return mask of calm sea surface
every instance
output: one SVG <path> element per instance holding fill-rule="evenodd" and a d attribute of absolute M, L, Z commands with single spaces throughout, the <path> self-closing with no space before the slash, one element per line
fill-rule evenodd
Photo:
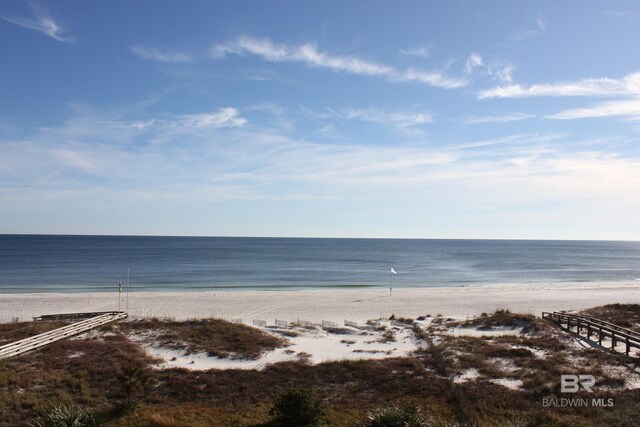
<path fill-rule="evenodd" d="M 113 291 L 119 280 L 125 281 L 130 268 L 130 290 L 288 289 L 375 286 L 389 286 L 391 266 L 399 273 L 392 278 L 394 287 L 453 286 L 505 283 L 512 284 L 640 280 L 640 242 L 574 241 L 439 240 L 260 238 L 57 236 L 17 235 L 0 235 L 0 292 L 32 292 Z"/>

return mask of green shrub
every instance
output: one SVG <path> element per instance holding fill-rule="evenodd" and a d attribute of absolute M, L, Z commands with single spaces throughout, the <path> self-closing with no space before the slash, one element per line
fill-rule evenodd
<path fill-rule="evenodd" d="M 58 403 L 57 404 L 51 403 L 44 409 L 37 419 L 29 424 L 33 427 L 97 427 L 99 424 L 97 417 L 93 412 L 88 411 L 82 407 L 74 404 Z"/>
<path fill-rule="evenodd" d="M 126 397 L 126 402 L 123 403 L 124 407 L 121 409 L 126 413 L 135 412 L 138 407 L 138 404 L 136 400 L 136 393 L 142 392 L 146 383 L 149 381 L 149 374 L 141 367 L 133 365 L 127 365 L 122 368 L 121 374 L 118 377 Z"/>
<path fill-rule="evenodd" d="M 359 425 L 362 427 L 427 427 L 431 425 L 422 414 L 419 408 L 412 406 L 397 407 L 388 407 L 371 412 L 367 416 L 364 422 Z"/>
<path fill-rule="evenodd" d="M 313 427 L 318 426 L 325 413 L 324 404 L 320 398 L 310 389 L 298 388 L 291 388 L 277 396 L 271 409 L 270 414 L 273 418 L 273 424 L 282 427 Z"/>

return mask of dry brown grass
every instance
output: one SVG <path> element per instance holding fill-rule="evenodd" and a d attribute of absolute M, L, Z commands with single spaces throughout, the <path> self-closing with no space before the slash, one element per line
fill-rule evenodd
<path fill-rule="evenodd" d="M 38 322 L 30 322 L 8 323 L 6 324 L 0 323 L 0 345 L 6 344 L 42 333 L 67 325 L 68 323 L 53 321 L 40 321 Z"/>
<path fill-rule="evenodd" d="M 0 425 L 17 426 L 23 425 L 50 402 L 75 402 L 93 409 L 110 410 L 114 404 L 125 397 L 117 376 L 125 366 L 132 365 L 144 367 L 152 362 L 138 346 L 130 342 L 123 335 L 114 335 L 98 339 L 68 339 L 54 343 L 35 352 L 0 361 Z"/>
<path fill-rule="evenodd" d="M 182 342 L 203 343 L 192 336 L 197 331 L 208 330 L 200 323 L 181 324 L 151 321 L 138 330 L 136 324 L 123 324 L 101 329 L 113 333 L 108 336 L 60 341 L 38 352 L 0 362 L 0 426 L 23 426 L 50 401 L 72 401 L 103 412 L 108 426 L 219 426 L 250 427 L 268 426 L 270 404 L 279 391 L 292 387 L 313 388 L 327 406 L 326 426 L 353 426 L 360 422 L 368 411 L 390 405 L 414 404 L 431 415 L 436 423 L 472 422 L 482 426 L 632 426 L 640 417 L 640 390 L 623 390 L 620 378 L 608 373 L 604 366 L 619 364 L 621 359 L 596 350 L 580 350 L 568 344 L 566 335 L 544 322 L 536 320 L 530 334 L 487 338 L 445 336 L 437 346 L 433 343 L 429 334 L 416 327 L 417 337 L 425 341 L 425 350 L 412 357 L 378 360 L 333 362 L 316 365 L 300 362 L 274 364 L 261 371 L 241 370 L 214 370 L 202 372 L 181 369 L 155 370 L 148 369 L 154 363 L 138 346 L 126 338 L 131 331 L 166 330 L 171 339 Z M 615 408 L 541 408 L 541 397 L 559 396 L 559 377 L 567 373 L 590 373 L 596 376 L 598 397 L 615 397 Z M 138 397 L 142 405 L 136 414 L 123 415 L 116 410 L 125 396 L 117 374 L 126 366 L 133 365 L 147 369 L 151 379 Z M 481 378 L 455 385 L 451 376 L 471 368 L 479 369 Z M 524 385 L 523 390 L 513 391 L 489 381 L 496 378 L 520 379 Z M 238 345 L 216 343 L 216 348 L 235 353 Z M 243 336 L 244 331 L 233 330 L 226 338 Z M 230 330 L 237 325 L 218 324 L 221 328 Z"/>
<path fill-rule="evenodd" d="M 187 353 L 206 352 L 211 356 L 226 358 L 247 359 L 256 359 L 264 352 L 287 345 L 287 340 L 276 337 L 249 326 L 231 323 L 218 319 L 210 319 L 180 322 L 172 321 L 162 321 L 153 319 L 122 324 L 121 329 L 128 332 L 151 333 L 154 341 L 165 347 L 184 349 Z"/>
<path fill-rule="evenodd" d="M 480 316 L 463 322 L 459 325 L 463 327 L 475 327 L 481 329 L 487 329 L 497 327 L 512 327 L 510 328 L 526 327 L 535 321 L 535 317 L 531 315 L 519 314 L 512 313 L 508 310 L 500 309 L 491 314 L 484 313 Z"/>
<path fill-rule="evenodd" d="M 613 323 L 620 326 L 640 332 L 640 304 L 611 304 L 585 310 L 580 313 L 584 315 L 593 317 Z"/>

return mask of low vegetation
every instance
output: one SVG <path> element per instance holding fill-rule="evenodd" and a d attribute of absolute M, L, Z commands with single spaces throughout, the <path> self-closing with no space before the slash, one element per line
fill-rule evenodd
<path fill-rule="evenodd" d="M 307 416 L 308 425 L 329 426 L 423 425 L 436 426 L 633 426 L 640 417 L 640 388 L 628 388 L 628 381 L 638 378 L 637 369 L 630 360 L 594 349 L 587 350 L 577 345 L 572 337 L 545 321 L 503 311 L 481 317 L 475 328 L 521 324 L 511 335 L 471 336 L 455 337 L 443 330 L 429 331 L 426 326 L 414 322 L 412 331 L 423 349 L 409 357 L 372 360 L 331 362 L 314 365 L 301 361 L 272 364 L 261 370 L 225 370 L 193 371 L 185 369 L 153 369 L 157 362 L 148 357 L 140 345 L 130 339 L 131 334 L 155 336 L 164 343 L 216 354 L 256 355 L 282 344 L 282 339 L 249 327 L 218 321 L 190 322 L 123 322 L 74 339 L 57 342 L 39 351 L 0 361 L 0 426 L 28 426 L 41 421 L 54 402 L 71 402 L 102 421 L 104 426 L 207 426 L 264 427 L 282 425 L 298 416 Z M 614 398 L 615 407 L 561 408 L 542 408 L 542 398 L 575 397 Z M 584 392 L 569 396 L 559 392 L 560 374 L 593 374 L 596 378 L 595 394 L 589 395 Z M 16 324 L 22 334 L 34 332 L 25 325 Z M 389 420 L 405 420 L 405 424 L 394 424 Z M 9 331 L 9 325 L 2 325 L 2 330 Z"/>
<path fill-rule="evenodd" d="M 283 392 L 275 398 L 274 403 L 269 413 L 273 417 L 271 425 L 275 427 L 317 427 L 322 420 L 325 414 L 325 406 L 322 400 L 312 389 L 298 388 L 292 388 Z"/>
<path fill-rule="evenodd" d="M 38 351 L 26 354 L 13 358 L 0 360 L 0 425 L 12 426 L 24 426 L 52 404 L 73 402 L 91 412 L 113 413 L 126 399 L 126 390 L 118 376 L 126 366 L 146 367 L 154 363 L 138 345 L 130 341 L 122 334 L 112 334 L 99 337 L 92 334 L 92 338 L 79 339 L 75 338 L 59 341 Z"/>
<path fill-rule="evenodd" d="M 92 412 L 72 403 L 52 403 L 45 408 L 31 424 L 32 427 L 98 427 L 100 423 L 96 415 Z"/>
<path fill-rule="evenodd" d="M 459 326 L 466 327 L 475 327 L 481 329 L 487 329 L 499 327 L 503 327 L 516 328 L 528 326 L 530 324 L 535 320 L 535 317 L 531 315 L 515 314 L 505 309 L 500 309 L 491 314 L 484 313 L 480 316 L 463 322 Z"/>
<path fill-rule="evenodd" d="M 52 330 L 67 324 L 63 322 L 51 321 L 41 321 L 39 322 L 0 323 L 0 346 L 6 344 Z"/>
<path fill-rule="evenodd" d="M 582 311 L 581 314 L 593 317 L 613 323 L 620 326 L 640 332 L 640 304 L 611 304 Z"/>
<path fill-rule="evenodd" d="M 410 405 L 401 407 L 393 406 L 380 409 L 368 413 L 366 419 L 360 425 L 360 427 L 428 427 L 431 425 L 423 415 L 418 407 Z"/>
<path fill-rule="evenodd" d="M 173 321 L 162 321 L 154 319 L 131 322 L 126 324 L 121 327 L 124 332 L 143 334 L 151 340 L 163 347 L 178 349 L 183 349 L 188 353 L 206 352 L 210 356 L 239 359 L 256 359 L 263 353 L 286 345 L 286 340 L 263 332 L 258 329 L 217 319 L 209 319 L 179 322 Z"/>

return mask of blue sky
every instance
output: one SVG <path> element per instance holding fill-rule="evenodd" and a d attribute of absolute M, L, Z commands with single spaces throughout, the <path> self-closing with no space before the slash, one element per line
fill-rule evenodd
<path fill-rule="evenodd" d="M 465 238 L 640 239 L 640 35 L 640 4 L 636 1 L 423 1 L 389 2 L 329 1 L 317 2 L 15 1 L 0 2 L 0 233 L 34 233 L 268 236 Z"/>

